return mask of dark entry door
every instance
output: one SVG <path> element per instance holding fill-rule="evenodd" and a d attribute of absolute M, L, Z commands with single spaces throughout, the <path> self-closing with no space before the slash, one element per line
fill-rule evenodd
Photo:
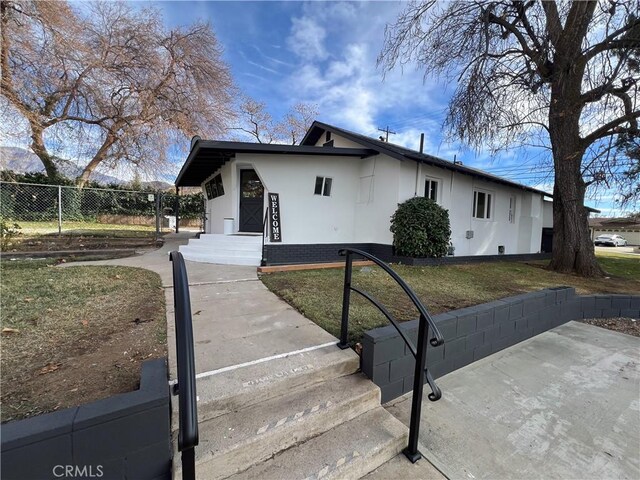
<path fill-rule="evenodd" d="M 263 220 L 262 216 L 264 201 L 264 188 L 255 170 L 241 170 L 240 177 L 240 209 L 239 230 L 242 232 L 263 232 Z"/>
<path fill-rule="evenodd" d="M 542 231 L 541 248 L 541 252 L 546 253 L 551 253 L 553 245 L 553 228 L 543 228 Z"/>

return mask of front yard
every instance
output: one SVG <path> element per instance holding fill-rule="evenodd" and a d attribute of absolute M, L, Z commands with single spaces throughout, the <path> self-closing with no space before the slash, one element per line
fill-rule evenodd
<path fill-rule="evenodd" d="M 0 286 L 2 319 L 1 384 L 1 422 L 31 416 L 89 402 L 115 394 L 137 389 L 141 364 L 144 360 L 166 356 L 166 329 L 164 295 L 159 276 L 151 271 L 136 268 L 108 266 L 91 266 L 56 268 L 51 261 L 2 261 Z"/>
<path fill-rule="evenodd" d="M 64 222 L 62 232 L 58 234 L 58 222 L 32 222 L 20 221 L 15 232 L 3 239 L 0 249 L 4 252 L 46 252 L 88 250 L 151 248 L 155 246 L 155 226 L 99 223 L 91 222 Z M 13 224 L 9 220 L 9 225 Z"/>
<path fill-rule="evenodd" d="M 506 262 L 420 267 L 392 265 L 393 269 L 408 283 L 431 313 L 435 314 L 478 304 L 509 296 L 550 287 L 566 285 L 575 287 L 578 294 L 601 293 L 640 293 L 640 257 L 604 255 L 597 257 L 610 276 L 602 279 L 587 279 L 570 275 L 555 273 L 545 269 L 546 262 Z M 261 279 L 267 287 L 307 317 L 335 336 L 339 337 L 344 269 L 327 269 L 273 273 L 262 275 Z M 408 298 L 387 274 L 375 267 L 354 267 L 352 284 L 370 293 L 391 311 L 398 320 L 405 321 L 417 318 L 417 313 Z M 370 303 L 352 292 L 349 329 L 350 340 L 359 341 L 364 331 L 389 323 Z"/>

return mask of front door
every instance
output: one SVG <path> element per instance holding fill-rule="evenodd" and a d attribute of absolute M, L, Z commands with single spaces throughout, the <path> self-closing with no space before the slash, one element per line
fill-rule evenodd
<path fill-rule="evenodd" d="M 240 170 L 240 203 L 239 230 L 242 232 L 263 232 L 263 219 L 262 215 L 264 202 L 264 188 L 254 169 L 249 170 Z"/>

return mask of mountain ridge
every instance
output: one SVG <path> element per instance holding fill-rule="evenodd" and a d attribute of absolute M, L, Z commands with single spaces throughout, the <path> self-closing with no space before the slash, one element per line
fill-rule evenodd
<path fill-rule="evenodd" d="M 26 149 L 20 147 L 6 146 L 0 146 L 0 170 L 8 170 L 22 174 L 26 173 L 43 172 L 44 168 L 39 158 L 32 152 Z M 95 172 L 91 175 L 90 180 L 101 184 L 110 184 L 125 185 L 131 182 L 114 176 L 105 174 L 99 172 Z M 82 169 L 71 162 L 63 159 L 59 165 L 60 173 L 69 178 L 75 178 L 81 174 Z M 166 190 L 173 187 L 173 185 L 165 181 L 153 180 L 155 181 L 140 182 L 143 187 L 159 190 Z"/>

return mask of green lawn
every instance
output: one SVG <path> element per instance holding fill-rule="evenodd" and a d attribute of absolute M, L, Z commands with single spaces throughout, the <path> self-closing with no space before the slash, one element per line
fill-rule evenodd
<path fill-rule="evenodd" d="M 140 365 L 145 359 L 166 356 L 166 328 L 164 298 L 160 277 L 155 273 L 144 269 L 112 266 L 83 266 L 57 267 L 49 260 L 1 261 L 0 266 L 0 305 L 2 316 L 1 386 L 2 398 L 2 421 L 25 417 L 87 402 L 125 391 L 135 390 L 138 386 Z"/>
<path fill-rule="evenodd" d="M 148 237 L 155 235 L 155 226 L 147 225 L 110 224 L 89 222 L 78 222 L 64 221 L 62 224 L 62 235 L 68 235 L 102 237 Z M 45 221 L 39 222 L 15 221 L 21 227 L 20 231 L 22 235 L 27 236 L 58 234 L 58 225 L 57 221 L 53 221 L 49 222 Z"/>
<path fill-rule="evenodd" d="M 478 264 L 419 267 L 392 265 L 393 269 L 408 283 L 431 313 L 435 314 L 482 303 L 509 296 L 550 287 L 563 285 L 574 286 L 579 294 L 596 293 L 640 293 L 640 257 L 601 256 L 599 260 L 604 269 L 610 274 L 610 278 L 590 279 L 552 272 L 545 269 L 546 262 L 499 262 Z M 264 274 L 261 278 L 266 286 L 307 317 L 335 336 L 339 336 L 344 269 L 325 269 Z M 390 310 L 395 317 L 402 321 L 417 318 L 417 313 L 408 298 L 388 275 L 378 268 L 370 267 L 358 267 L 353 269 L 353 285 L 371 294 Z M 365 330 L 389 324 L 387 320 L 371 305 L 357 294 L 353 292 L 350 314 L 350 339 L 357 342 Z"/>

